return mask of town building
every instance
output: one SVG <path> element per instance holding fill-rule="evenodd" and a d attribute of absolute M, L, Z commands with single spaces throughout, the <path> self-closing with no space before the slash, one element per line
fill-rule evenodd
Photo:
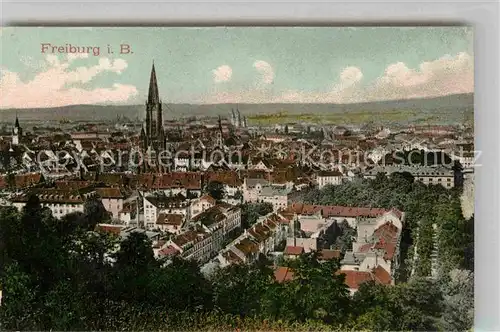
<path fill-rule="evenodd" d="M 316 178 L 319 189 L 321 189 L 326 186 L 329 185 L 340 185 L 342 182 L 343 175 L 340 171 L 336 170 L 332 170 L 334 171 L 322 171 L 318 173 Z"/>
<path fill-rule="evenodd" d="M 43 188 L 35 188 L 24 194 L 22 194 L 11 199 L 12 204 L 20 211 L 26 204 L 31 195 L 36 195 L 38 198 L 42 207 L 46 207 L 50 209 L 54 217 L 61 218 L 68 214 L 75 212 L 84 212 L 84 205 L 87 200 L 93 198 L 98 198 L 95 188 L 89 187 L 75 190 L 67 189 Z"/>

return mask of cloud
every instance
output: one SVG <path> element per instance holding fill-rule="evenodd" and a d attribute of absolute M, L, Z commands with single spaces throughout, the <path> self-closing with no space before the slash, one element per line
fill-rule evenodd
<path fill-rule="evenodd" d="M 388 65 L 380 77 L 371 82 L 365 82 L 363 72 L 359 67 L 350 66 L 343 69 L 327 91 L 319 92 L 307 92 L 296 90 L 288 90 L 273 95 L 260 89 L 249 90 L 236 93 L 227 93 L 219 92 L 204 99 L 204 102 L 215 103 L 349 103 L 418 98 L 426 98 L 463 93 L 470 93 L 474 91 L 474 82 L 473 57 L 467 53 L 461 52 L 454 56 L 446 55 L 438 59 L 421 63 L 417 68 L 411 68 L 403 62 L 398 62 Z M 260 68 L 272 68 L 261 63 Z"/>
<path fill-rule="evenodd" d="M 121 74 L 128 66 L 127 62 L 122 59 L 111 60 L 107 58 L 100 58 L 97 65 L 87 67 L 81 66 L 73 69 L 69 68 L 71 62 L 78 58 L 85 58 L 85 55 L 69 56 L 63 62 L 56 55 L 48 55 L 45 59 L 45 68 L 29 81 L 23 82 L 17 73 L 2 68 L 0 83 L 0 107 L 5 108 L 54 107 L 72 104 L 91 104 L 127 101 L 138 93 L 135 86 L 116 83 L 109 87 L 86 89 L 78 85 L 87 83 L 100 74 L 106 72 Z"/>
<path fill-rule="evenodd" d="M 76 59 L 86 59 L 90 56 L 89 55 L 88 53 L 68 53 L 67 58 L 69 63 Z"/>
<path fill-rule="evenodd" d="M 218 83 L 230 81 L 230 80 L 232 76 L 232 69 L 230 66 L 226 65 L 222 65 L 212 71 L 214 76 L 214 82 Z"/>
<path fill-rule="evenodd" d="M 262 83 L 266 84 L 270 84 L 273 83 L 275 75 L 274 71 L 271 65 L 265 61 L 260 60 L 256 61 L 255 61 L 253 65 L 256 70 L 261 74 Z"/>
<path fill-rule="evenodd" d="M 474 91 L 474 82 L 473 57 L 463 52 L 454 56 L 446 55 L 434 61 L 424 62 L 416 69 L 409 68 L 406 64 L 400 62 L 392 64 L 386 68 L 383 76 L 377 79 L 373 86 L 367 90 L 367 97 L 376 100 L 397 99 L 435 97 L 452 94 L 469 93 Z"/>

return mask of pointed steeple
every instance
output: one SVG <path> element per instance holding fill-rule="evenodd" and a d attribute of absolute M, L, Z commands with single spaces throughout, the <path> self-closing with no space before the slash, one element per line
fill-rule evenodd
<path fill-rule="evenodd" d="M 158 104 L 159 102 L 159 95 L 157 81 L 154 63 L 154 60 L 153 62 L 152 69 L 151 71 L 149 88 L 148 97 L 148 103 L 153 104 L 151 103 Z"/>
<path fill-rule="evenodd" d="M 16 128 L 20 128 L 19 120 L 18 119 L 17 113 L 16 111 L 16 115 L 15 126 Z"/>
<path fill-rule="evenodd" d="M 219 114 L 218 119 L 218 128 L 221 133 L 222 133 L 223 129 L 222 124 L 221 117 Z"/>

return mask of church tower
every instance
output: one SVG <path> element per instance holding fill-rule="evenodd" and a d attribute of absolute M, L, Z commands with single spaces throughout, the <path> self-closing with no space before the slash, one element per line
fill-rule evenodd
<path fill-rule="evenodd" d="M 223 146 L 223 130 L 222 123 L 220 115 L 219 114 L 218 120 L 218 124 L 217 139 L 216 146 L 221 147 Z"/>
<path fill-rule="evenodd" d="M 22 136 L 22 129 L 20 126 L 18 118 L 16 113 L 16 118 L 14 127 L 12 131 L 12 145 L 18 145 Z"/>
<path fill-rule="evenodd" d="M 146 105 L 146 116 L 147 122 L 149 119 L 148 128 L 150 129 L 146 129 L 146 133 L 149 134 L 149 138 L 157 138 L 163 123 L 162 116 L 162 111 L 161 102 L 159 98 L 159 93 L 156 75 L 154 63 L 153 63 L 151 72 L 150 76 L 150 80 L 148 94 L 148 99 Z"/>
<path fill-rule="evenodd" d="M 146 110 L 145 133 L 146 142 L 141 142 L 148 146 L 152 145 L 156 149 L 164 147 L 165 143 L 165 135 L 163 127 L 162 106 L 159 96 L 159 92 L 155 68 L 154 64 L 153 62 L 150 78 L 148 94 L 148 98 L 146 104 Z"/>
<path fill-rule="evenodd" d="M 163 125 L 162 107 L 162 103 L 159 96 L 159 92 L 155 68 L 154 63 L 153 62 L 150 77 L 148 96 L 146 103 L 146 118 L 140 133 L 140 147 L 143 152 L 155 159 L 161 152 L 166 149 L 166 136 Z M 158 166 L 156 170 L 161 172 L 165 170 Z M 146 172 L 149 167 L 145 165 L 142 171 Z"/>
<path fill-rule="evenodd" d="M 242 125 L 242 120 L 240 112 L 238 108 L 236 109 L 237 115 L 237 127 L 241 127 Z"/>

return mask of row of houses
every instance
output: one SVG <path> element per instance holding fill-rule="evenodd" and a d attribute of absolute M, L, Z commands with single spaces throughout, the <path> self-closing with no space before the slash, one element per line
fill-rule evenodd
<path fill-rule="evenodd" d="M 274 249 L 285 240 L 289 230 L 289 220 L 277 213 L 273 212 L 261 218 L 253 225 L 231 243 L 226 246 L 219 254 L 216 259 L 216 264 L 222 267 L 234 264 L 249 264 L 255 262 L 261 254 L 265 256 L 276 250 Z"/>

